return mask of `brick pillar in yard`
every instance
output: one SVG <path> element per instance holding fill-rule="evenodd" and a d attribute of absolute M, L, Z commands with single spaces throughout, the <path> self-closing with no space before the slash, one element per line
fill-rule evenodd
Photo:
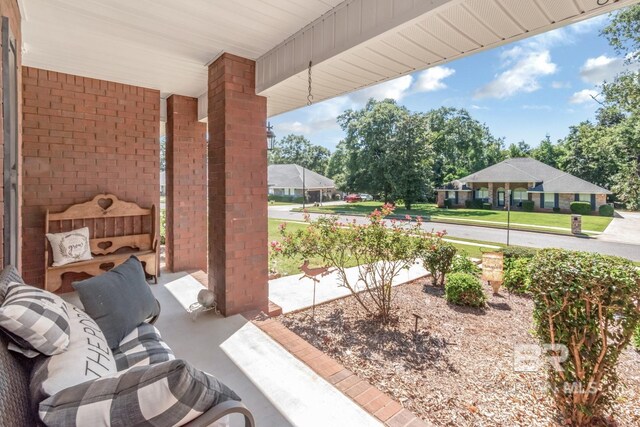
<path fill-rule="evenodd" d="M 202 270 L 207 272 L 207 217 L 206 124 L 197 121 L 197 98 L 173 95 L 167 98 L 166 151 L 166 261 L 168 270 L 173 271 Z"/>
<path fill-rule="evenodd" d="M 208 71 L 208 112 L 209 134 L 208 154 L 209 230 L 209 259 L 208 282 L 211 289 L 215 290 L 218 307 L 226 316 L 256 309 L 267 312 L 268 305 L 267 186 L 266 99 L 255 94 L 255 62 L 250 60 L 225 53 L 211 64 Z"/>

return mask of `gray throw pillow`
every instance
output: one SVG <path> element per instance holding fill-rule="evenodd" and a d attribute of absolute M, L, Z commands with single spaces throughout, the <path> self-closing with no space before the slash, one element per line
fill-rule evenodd
<path fill-rule="evenodd" d="M 232 400 L 240 401 L 239 397 L 224 384 L 212 376 L 195 368 L 183 360 L 174 360 L 148 366 L 131 368 L 112 375 L 90 381 L 65 389 L 41 402 L 39 406 L 39 417 L 48 426 L 90 426 L 99 425 L 122 426 L 179 426 L 191 421 L 209 409 L 225 401 Z"/>
<path fill-rule="evenodd" d="M 159 307 L 146 281 L 142 265 L 136 256 L 132 256 L 122 264 L 103 274 L 72 284 L 79 296 L 85 311 L 98 325 L 104 334 L 111 349 L 116 348 L 123 339 L 139 325 L 147 319 L 159 313 Z"/>
<path fill-rule="evenodd" d="M 6 295 L 9 283 L 14 282 L 24 284 L 24 281 L 15 267 L 11 265 L 9 265 L 4 268 L 0 274 L 0 306 L 4 301 Z"/>

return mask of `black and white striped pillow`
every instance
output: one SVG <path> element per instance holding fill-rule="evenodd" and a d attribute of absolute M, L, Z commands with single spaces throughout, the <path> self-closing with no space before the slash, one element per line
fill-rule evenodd
<path fill-rule="evenodd" d="M 70 330 L 68 308 L 66 303 L 60 297 L 44 290 L 15 282 L 11 282 L 8 287 L 4 302 L 0 308 L 0 326 L 19 347 L 29 350 L 34 350 L 46 355 L 52 355 L 60 353 L 66 350 L 69 344 Z"/>
<path fill-rule="evenodd" d="M 41 402 L 39 406 L 39 417 L 49 427 L 57 426 L 136 425 L 177 426 L 182 425 L 194 419 L 212 407 L 227 400 L 241 400 L 233 391 L 213 377 L 193 367 L 185 361 L 178 359 L 148 366 L 131 368 L 113 375 L 90 381 L 65 389 Z"/>

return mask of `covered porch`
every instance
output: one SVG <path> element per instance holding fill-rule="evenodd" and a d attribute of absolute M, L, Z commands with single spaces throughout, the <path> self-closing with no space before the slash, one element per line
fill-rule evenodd
<path fill-rule="evenodd" d="M 160 205 L 160 132 L 166 128 L 166 267 L 159 285 L 151 287 L 164 309 L 157 326 L 176 353 L 224 380 L 237 390 L 264 426 L 312 425 L 374 425 L 381 423 L 249 323 L 240 313 L 269 312 L 267 218 L 267 118 L 307 105 L 309 72 L 313 74 L 314 103 L 630 5 L 636 0 L 577 0 L 569 3 L 546 0 L 527 2 L 456 0 L 415 1 L 399 0 L 298 0 L 258 2 L 198 1 L 0 0 L 3 32 L 3 132 L 0 136 L 4 156 L 0 250 L 3 265 L 16 265 L 28 283 L 42 287 L 45 271 L 45 211 L 60 211 L 105 192 L 144 206 Z M 204 271 L 207 286 L 214 291 L 221 316 L 204 316 L 193 323 L 178 295 L 191 295 L 192 271 Z M 62 289 L 68 291 L 74 276 L 69 275 Z"/>

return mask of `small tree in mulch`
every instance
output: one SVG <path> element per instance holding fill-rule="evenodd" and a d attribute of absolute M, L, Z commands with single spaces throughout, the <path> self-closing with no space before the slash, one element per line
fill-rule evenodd
<path fill-rule="evenodd" d="M 420 256 L 424 266 L 431 274 L 431 281 L 433 286 L 444 286 L 445 279 L 446 275 L 450 272 L 457 250 L 453 245 L 444 241 L 443 236 L 447 233 L 443 232 L 433 232 L 422 240 L 422 250 Z"/>
<path fill-rule="evenodd" d="M 339 276 L 340 284 L 348 289 L 356 300 L 368 313 L 378 316 L 384 324 L 392 319 L 393 281 L 403 269 L 409 268 L 414 263 L 420 253 L 422 237 L 421 221 L 387 221 L 383 218 L 393 212 L 393 206 L 386 204 L 379 210 L 375 210 L 368 218 L 368 224 L 359 224 L 355 221 L 342 224 L 337 216 L 324 216 L 312 221 L 306 216 L 309 227 L 290 232 L 285 227 L 281 228 L 282 242 L 271 242 L 274 252 L 283 256 L 301 256 L 305 259 L 317 259 L 325 266 L 336 270 Z M 357 266 L 357 278 L 349 277 L 347 273 L 348 266 Z"/>
<path fill-rule="evenodd" d="M 447 278 L 445 289 L 445 299 L 450 303 L 457 305 L 473 307 L 484 307 L 487 299 L 482 286 L 477 276 L 466 273 L 451 273 Z"/>
<path fill-rule="evenodd" d="M 550 365 L 548 375 L 555 403 L 568 424 L 576 426 L 586 426 L 603 419 L 617 396 L 618 378 L 616 374 L 616 364 L 621 353 L 627 346 L 640 320 L 640 274 L 629 261 L 616 257 L 546 248 L 538 253 L 531 262 L 531 279 L 529 289 L 534 299 L 534 315 L 537 335 L 543 344 L 550 345 L 556 357 L 568 356 L 565 360 Z"/>

